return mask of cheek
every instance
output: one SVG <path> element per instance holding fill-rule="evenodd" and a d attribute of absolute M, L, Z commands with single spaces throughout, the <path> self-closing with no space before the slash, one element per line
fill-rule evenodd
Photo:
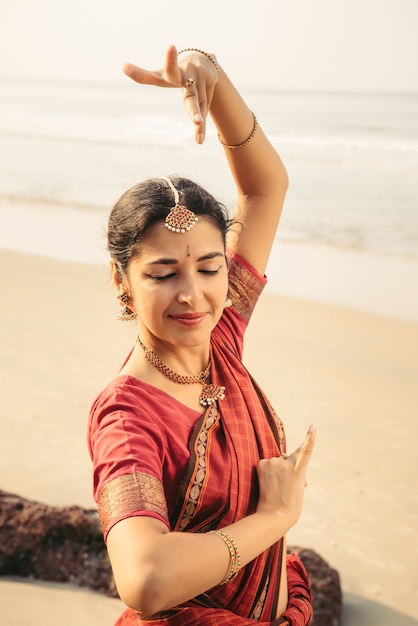
<path fill-rule="evenodd" d="M 155 285 L 154 284 L 148 285 L 149 284 L 136 290 L 134 297 L 134 301 L 137 313 L 139 317 L 145 317 L 153 319 L 158 319 L 164 311 L 171 300 L 172 295 L 168 285 L 159 284 Z"/>

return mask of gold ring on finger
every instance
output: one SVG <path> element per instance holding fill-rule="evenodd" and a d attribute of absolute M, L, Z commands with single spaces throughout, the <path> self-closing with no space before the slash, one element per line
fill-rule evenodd
<path fill-rule="evenodd" d="M 185 87 L 194 86 L 196 84 L 196 80 L 192 77 L 188 77 L 190 78 L 187 78 L 183 85 L 184 89 Z"/>

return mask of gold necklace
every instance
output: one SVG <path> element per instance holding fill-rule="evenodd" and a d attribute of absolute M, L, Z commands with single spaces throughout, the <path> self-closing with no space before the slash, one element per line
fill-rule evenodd
<path fill-rule="evenodd" d="M 194 384 L 198 383 L 202 385 L 202 391 L 199 398 L 199 403 L 205 407 L 209 406 L 217 401 L 225 398 L 225 387 L 213 385 L 212 383 L 205 383 L 210 373 L 210 361 L 207 367 L 198 374 L 193 376 L 187 376 L 178 374 L 171 369 L 158 357 L 154 351 L 147 349 L 138 336 L 136 341 L 144 351 L 145 357 L 150 364 L 151 364 L 167 378 L 173 382 L 180 384 Z"/>

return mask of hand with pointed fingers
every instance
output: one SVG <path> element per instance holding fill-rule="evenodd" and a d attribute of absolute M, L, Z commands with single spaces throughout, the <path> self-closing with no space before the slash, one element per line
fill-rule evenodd
<path fill-rule="evenodd" d="M 151 71 L 126 62 L 123 67 L 124 73 L 137 83 L 147 85 L 169 88 L 181 88 L 183 101 L 187 112 L 194 125 L 196 142 L 200 144 L 204 142 L 206 130 L 206 120 L 212 99 L 216 83 L 218 79 L 218 72 L 213 62 L 205 55 L 193 50 L 184 52 L 178 56 L 175 46 L 170 46 L 166 53 L 164 67 L 159 70 Z"/>
<path fill-rule="evenodd" d="M 289 529 L 296 523 L 301 514 L 306 483 L 306 471 L 314 448 L 316 436 L 316 428 L 312 425 L 309 429 L 302 445 L 289 455 L 260 460 L 257 470 L 259 483 L 259 496 L 257 511 L 268 512 L 275 512 L 286 519 Z"/>

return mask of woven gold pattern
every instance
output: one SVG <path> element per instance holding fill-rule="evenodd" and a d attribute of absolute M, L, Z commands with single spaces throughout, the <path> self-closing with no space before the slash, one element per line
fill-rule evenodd
<path fill-rule="evenodd" d="M 166 501 L 163 486 L 157 479 L 147 474 L 138 472 L 126 474 L 114 479 L 104 487 L 100 495 L 98 503 L 99 518 L 103 532 L 106 533 L 113 521 L 122 519 L 129 516 L 136 511 L 151 511 L 157 513 L 168 521 L 168 514 Z"/>
<path fill-rule="evenodd" d="M 206 475 L 208 465 L 207 450 L 208 434 L 210 430 L 218 420 L 219 415 L 216 407 L 213 403 L 208 411 L 201 431 L 196 442 L 196 446 L 197 462 L 195 467 L 194 476 L 191 481 L 191 487 L 188 493 L 188 498 L 183 509 L 183 514 L 179 526 L 179 530 L 184 530 L 192 519 L 198 507 L 201 494 Z"/>
<path fill-rule="evenodd" d="M 228 296 L 232 301 L 233 305 L 246 320 L 249 320 L 256 303 L 265 285 L 259 280 L 255 280 L 254 276 L 251 271 L 236 259 L 232 258 L 229 267 L 229 289 Z"/>

